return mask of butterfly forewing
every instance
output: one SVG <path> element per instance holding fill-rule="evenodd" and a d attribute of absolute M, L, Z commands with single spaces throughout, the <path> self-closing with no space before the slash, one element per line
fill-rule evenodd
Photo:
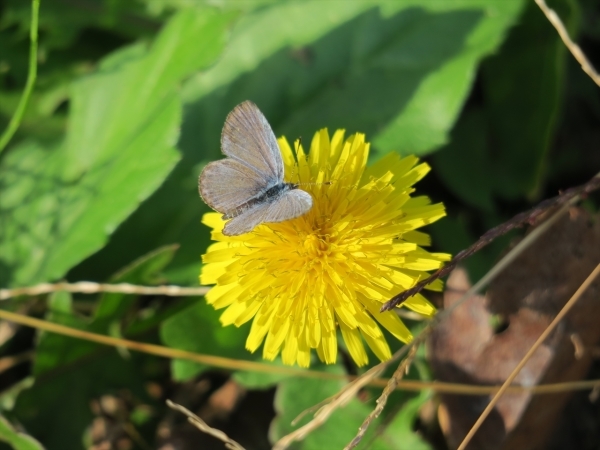
<path fill-rule="evenodd" d="M 264 184 L 282 182 L 284 173 L 282 157 L 274 134 L 268 122 L 255 104 L 249 101 L 245 101 L 233 109 L 227 117 L 223 129 L 221 139 L 222 152 L 226 155 L 245 164 L 255 171 L 263 180 Z"/>
<path fill-rule="evenodd" d="M 236 160 L 229 158 L 209 163 L 203 170 L 199 179 L 199 190 L 200 194 L 206 203 L 212 208 L 225 214 L 229 214 L 246 201 L 245 200 L 259 195 L 264 191 L 266 186 L 263 184 L 262 180 L 258 179 L 255 172 L 247 166 Z"/>

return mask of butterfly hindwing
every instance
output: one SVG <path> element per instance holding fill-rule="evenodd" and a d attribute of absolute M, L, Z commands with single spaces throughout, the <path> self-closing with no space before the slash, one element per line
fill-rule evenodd
<path fill-rule="evenodd" d="M 251 231 L 257 226 L 262 223 L 270 223 L 281 222 L 301 216 L 310 210 L 312 206 L 312 197 L 307 192 L 297 189 L 292 189 L 283 193 L 271 201 L 255 205 L 251 208 L 226 223 L 222 233 L 229 236 L 240 235 Z"/>
<path fill-rule="evenodd" d="M 238 216 L 233 218 L 226 223 L 223 229 L 223 234 L 229 236 L 235 236 L 250 232 L 257 226 L 262 223 L 270 205 L 267 203 L 261 203 L 263 204 L 258 204 L 247 210 Z"/>
<path fill-rule="evenodd" d="M 311 195 L 306 192 L 299 189 L 293 189 L 283 193 L 275 202 L 271 203 L 266 214 L 265 215 L 264 222 L 273 223 L 285 221 L 303 215 L 311 209 L 313 201 Z"/>

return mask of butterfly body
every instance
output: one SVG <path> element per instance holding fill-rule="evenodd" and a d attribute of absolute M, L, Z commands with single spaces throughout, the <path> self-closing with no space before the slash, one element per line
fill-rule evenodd
<path fill-rule="evenodd" d="M 199 179 L 199 191 L 201 196 L 210 207 L 223 214 L 223 219 L 229 219 L 223 230 L 223 234 L 232 236 L 250 232 L 261 223 L 282 222 L 299 216 L 309 211 L 312 206 L 312 197 L 296 184 L 284 182 L 284 171 L 282 157 L 274 135 L 269 124 L 258 108 L 252 102 L 246 101 L 235 107 L 226 119 L 221 138 L 221 148 L 227 158 L 209 163 L 202 172 Z"/>

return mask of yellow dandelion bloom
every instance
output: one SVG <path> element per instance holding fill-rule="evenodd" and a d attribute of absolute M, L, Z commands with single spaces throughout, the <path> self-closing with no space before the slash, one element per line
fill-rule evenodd
<path fill-rule="evenodd" d="M 204 214 L 203 223 L 212 228 L 212 243 L 203 257 L 204 264 L 200 278 L 202 285 L 215 284 L 205 298 L 216 309 L 226 308 L 220 319 L 223 325 L 240 325 L 253 320 L 245 348 L 254 353 L 264 342 L 263 357 L 273 361 L 281 352 L 283 363 L 309 367 L 312 348 L 327 365 L 336 362 L 338 328 L 350 354 L 359 366 L 368 363 L 365 342 L 380 360 L 390 359 L 391 352 L 380 325 L 401 341 L 409 342 L 413 336 L 394 311 L 379 312 L 381 305 L 391 297 L 412 286 L 427 275 L 426 271 L 439 268 L 450 255 L 428 252 L 420 247 L 430 244 L 429 235 L 414 230 L 445 216 L 444 204 L 432 204 L 427 197 L 410 197 L 413 187 L 431 168 L 413 156 L 401 158 L 393 152 L 367 168 L 369 146 L 363 134 L 355 134 L 344 140 L 344 130 L 337 130 L 331 139 L 326 129 L 315 133 L 308 155 L 298 143 L 296 158 L 285 137 L 278 140 L 285 166 L 286 182 L 298 183 L 313 196 L 314 206 L 307 214 L 285 222 L 259 225 L 253 232 L 239 236 L 226 236 L 221 233 L 225 222 L 217 212 Z M 415 295 L 402 305 L 425 316 L 432 316 L 436 310 L 422 295 Z M 429 289 L 441 290 L 441 282 L 435 282 Z"/>

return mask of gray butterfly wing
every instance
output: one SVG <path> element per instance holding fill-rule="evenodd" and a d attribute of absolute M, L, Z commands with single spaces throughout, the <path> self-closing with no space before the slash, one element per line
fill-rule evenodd
<path fill-rule="evenodd" d="M 249 101 L 245 101 L 234 108 L 226 118 L 221 137 L 221 149 L 224 154 L 246 165 L 257 173 L 266 187 L 270 187 L 282 181 L 284 174 L 282 157 L 274 134 L 267 120 L 255 104 Z"/>
<path fill-rule="evenodd" d="M 299 189 L 293 189 L 286 192 L 275 200 L 269 207 L 263 221 L 269 223 L 281 222 L 301 216 L 311 209 L 313 202 L 311 195 L 304 191 Z"/>
<path fill-rule="evenodd" d="M 311 209 L 313 201 L 311 196 L 306 192 L 298 189 L 294 189 L 284 193 L 271 202 L 267 202 L 256 205 L 226 223 L 223 230 L 223 234 L 229 236 L 235 236 L 250 232 L 257 226 L 262 223 L 272 223 L 285 221 L 303 215 Z"/>
<path fill-rule="evenodd" d="M 264 191 L 265 187 L 261 178 L 257 176 L 255 172 L 246 165 L 234 159 L 227 158 L 222 160 L 211 162 L 204 168 L 199 178 L 199 192 L 204 201 L 213 209 L 224 214 L 230 213 L 249 199 L 259 195 Z"/>

